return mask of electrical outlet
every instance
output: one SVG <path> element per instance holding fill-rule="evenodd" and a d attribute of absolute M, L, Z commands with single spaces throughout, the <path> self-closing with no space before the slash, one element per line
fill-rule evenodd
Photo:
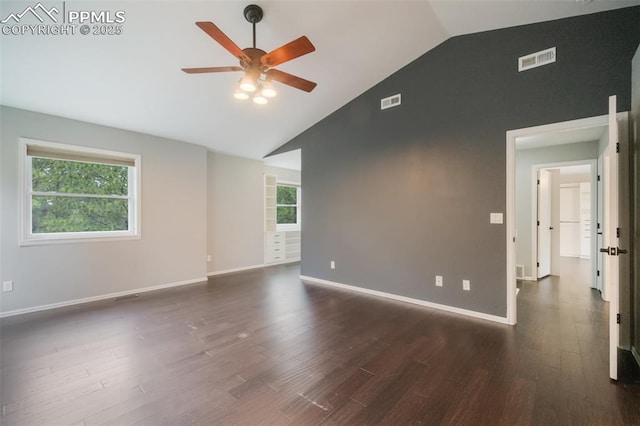
<path fill-rule="evenodd" d="M 207 262 L 211 262 L 212 261 L 212 257 L 211 255 L 207 255 Z"/>
<path fill-rule="evenodd" d="M 2 291 L 5 292 L 9 292 L 13 291 L 13 282 L 11 281 L 4 281 L 2 284 Z"/>
<path fill-rule="evenodd" d="M 435 280 L 435 285 L 438 287 L 442 287 L 443 285 L 443 277 L 441 276 L 436 275 Z"/>
<path fill-rule="evenodd" d="M 335 269 L 335 261 L 332 260 L 330 263 L 330 265 L 331 269 Z"/>
<path fill-rule="evenodd" d="M 470 280 L 463 280 L 463 290 L 470 291 Z"/>

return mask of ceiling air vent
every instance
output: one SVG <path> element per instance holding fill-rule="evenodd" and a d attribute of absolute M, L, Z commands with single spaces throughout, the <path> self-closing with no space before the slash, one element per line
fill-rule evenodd
<path fill-rule="evenodd" d="M 552 63 L 556 61 L 556 48 L 554 47 L 548 49 L 524 56 L 518 59 L 518 70 L 523 71 L 545 65 Z"/>
<path fill-rule="evenodd" d="M 382 110 L 393 107 L 398 106 L 401 104 L 401 94 L 397 94 L 395 95 L 381 99 L 381 110 Z"/>

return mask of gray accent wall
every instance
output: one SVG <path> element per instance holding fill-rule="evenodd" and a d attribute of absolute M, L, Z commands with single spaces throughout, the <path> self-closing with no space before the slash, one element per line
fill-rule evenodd
<path fill-rule="evenodd" d="M 525 277 L 536 278 L 536 269 L 532 262 L 532 245 L 534 236 L 532 227 L 533 219 L 532 214 L 533 210 L 532 203 L 532 166 L 537 165 L 584 160 L 594 160 L 598 158 L 598 141 L 559 145 L 533 149 L 516 150 L 516 230 L 517 234 L 516 249 L 516 264 L 525 266 Z"/>
<path fill-rule="evenodd" d="M 1 242 L 1 279 L 14 281 L 14 292 L 2 293 L 0 312 L 5 312 L 150 287 L 206 279 L 206 263 L 207 153 L 204 147 L 137 133 L 1 106 L 0 110 L 1 138 L 0 154 L 1 198 L 0 230 Z M 141 155 L 141 215 L 141 238 L 137 240 L 18 246 L 19 218 L 19 189 L 20 185 L 18 143 L 19 137 L 132 153 Z"/>
<path fill-rule="evenodd" d="M 631 164 L 632 188 L 635 202 L 632 206 L 632 224 L 633 228 L 632 251 L 632 268 L 631 309 L 630 316 L 631 320 L 630 341 L 630 345 L 638 363 L 640 366 L 640 48 L 635 53 L 632 64 L 632 100 L 630 141 L 632 166 Z"/>
<path fill-rule="evenodd" d="M 302 275 L 424 300 L 502 317 L 506 316 L 506 226 L 489 224 L 490 212 L 506 212 L 506 131 L 516 129 L 606 114 L 608 95 L 617 94 L 621 111 L 631 108 L 631 61 L 640 37 L 640 11 L 638 7 L 451 38 L 417 59 L 276 150 L 274 154 L 302 147 L 303 212 Z M 520 73 L 516 70 L 518 57 L 555 46 L 557 50 L 557 63 Z M 401 92 L 402 105 L 381 112 L 380 99 Z M 434 275 L 444 276 L 444 287 L 434 287 Z M 462 279 L 471 280 L 471 292 L 462 291 Z M 329 269 L 331 259 L 336 262 L 336 270 Z"/>

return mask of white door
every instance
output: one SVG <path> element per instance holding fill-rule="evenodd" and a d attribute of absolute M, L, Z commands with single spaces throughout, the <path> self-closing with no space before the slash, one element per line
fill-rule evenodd
<path fill-rule="evenodd" d="M 625 243 L 630 240 L 626 237 L 629 232 L 628 223 L 624 220 L 625 208 L 620 208 L 619 184 L 624 181 L 625 176 L 620 176 L 620 173 L 628 173 L 627 169 L 619 166 L 626 160 L 619 158 L 626 153 L 628 131 L 626 120 L 618 119 L 616 112 L 617 108 L 616 96 L 611 96 L 609 100 L 609 150 L 608 161 L 605 161 L 605 179 L 604 183 L 605 200 L 604 247 L 599 248 L 601 252 L 606 253 L 605 260 L 605 284 L 610 302 L 610 378 L 617 380 L 618 373 L 617 354 L 619 343 L 619 325 L 618 320 L 620 287 L 629 287 L 629 274 L 620 269 L 621 265 L 619 256 L 627 253 L 627 247 L 620 247 L 621 237 Z M 628 268 L 628 262 L 624 263 Z"/>
<path fill-rule="evenodd" d="M 537 236 L 537 248 L 538 252 L 537 261 L 537 278 L 541 278 L 549 275 L 551 270 L 551 201 L 550 178 L 550 172 L 543 169 L 538 169 L 538 187 Z"/>
<path fill-rule="evenodd" d="M 608 162 L 608 147 L 598 159 L 597 168 L 597 173 L 598 177 L 597 182 L 597 204 L 596 227 L 596 247 L 598 248 L 605 247 L 604 234 L 604 208 L 605 204 L 604 197 L 604 186 L 603 184 L 605 175 L 604 166 L 605 162 Z M 596 255 L 596 287 L 601 293 L 602 299 L 608 302 L 609 300 L 606 288 L 603 284 L 604 280 L 604 258 L 606 254 L 598 251 Z"/>

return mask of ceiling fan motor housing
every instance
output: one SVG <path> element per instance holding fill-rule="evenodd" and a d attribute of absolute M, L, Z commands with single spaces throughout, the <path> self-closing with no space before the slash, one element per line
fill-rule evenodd
<path fill-rule="evenodd" d="M 259 77 L 261 73 L 266 71 L 266 67 L 261 64 L 260 58 L 267 53 L 264 50 L 256 48 L 246 48 L 242 50 L 251 60 L 250 64 L 243 60 L 240 60 L 240 65 L 245 69 L 246 73 L 251 75 L 252 77 L 257 78 Z"/>

